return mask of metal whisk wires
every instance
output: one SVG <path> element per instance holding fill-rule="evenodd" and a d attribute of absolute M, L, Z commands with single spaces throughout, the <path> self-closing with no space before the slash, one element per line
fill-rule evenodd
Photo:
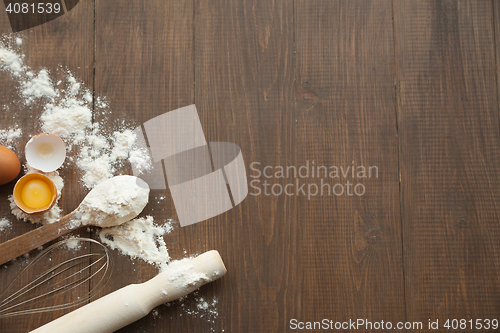
<path fill-rule="evenodd" d="M 0 296 L 0 318 L 59 310 L 80 305 L 87 303 L 100 292 L 110 278 L 112 270 L 112 263 L 109 250 L 100 243 L 91 239 L 81 238 L 71 238 L 59 242 L 42 251 L 13 281 Z M 78 248 L 80 251 L 72 251 L 71 248 Z"/>

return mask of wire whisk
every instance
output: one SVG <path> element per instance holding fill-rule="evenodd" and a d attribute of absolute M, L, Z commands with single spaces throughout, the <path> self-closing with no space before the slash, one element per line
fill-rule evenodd
<path fill-rule="evenodd" d="M 85 238 L 69 238 L 56 243 L 39 253 L 2 293 L 0 297 L 0 318 L 53 311 L 78 306 L 87 303 L 98 294 L 109 280 L 112 270 L 112 260 L 108 249 L 100 243 L 94 240 Z M 71 251 L 72 248 L 82 249 L 88 252 L 80 251 Z M 57 258 L 67 258 L 73 255 L 73 258 L 62 260 Z"/>

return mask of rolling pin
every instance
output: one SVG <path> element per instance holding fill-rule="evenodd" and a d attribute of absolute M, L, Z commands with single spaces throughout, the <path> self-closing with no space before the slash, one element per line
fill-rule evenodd
<path fill-rule="evenodd" d="M 31 332 L 36 333 L 111 333 L 146 316 L 152 309 L 164 303 L 178 299 L 194 291 L 204 284 L 214 281 L 223 276 L 227 271 L 218 251 L 212 250 L 192 259 L 186 259 L 170 264 L 167 269 L 152 279 L 141 284 L 132 284 L 118 290 L 63 316 Z"/>

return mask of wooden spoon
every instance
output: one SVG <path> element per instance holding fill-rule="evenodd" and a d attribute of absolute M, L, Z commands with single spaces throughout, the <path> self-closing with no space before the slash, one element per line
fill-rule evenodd
<path fill-rule="evenodd" d="M 95 220 L 88 223 L 84 224 L 78 219 L 81 214 L 81 209 L 82 205 L 81 203 L 77 209 L 53 223 L 44 225 L 8 241 L 0 244 L 0 265 L 1 265 L 53 240 L 60 236 L 64 235 L 81 227 L 97 225 Z M 136 177 L 130 176 L 116 176 L 101 183 L 88 193 L 82 203 L 87 199 L 106 189 L 107 190 L 114 187 L 118 182 L 137 182 L 142 189 L 148 185 Z M 144 200 L 139 211 L 130 212 L 129 214 L 121 218 L 117 218 L 113 225 L 119 225 L 136 217 L 142 210 L 147 203 L 147 198 L 140 198 Z M 147 194 L 150 193 L 148 188 Z"/>

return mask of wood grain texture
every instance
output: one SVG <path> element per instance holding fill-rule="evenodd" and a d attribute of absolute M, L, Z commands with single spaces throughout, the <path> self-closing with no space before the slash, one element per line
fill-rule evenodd
<path fill-rule="evenodd" d="M 197 0 L 195 7 L 195 100 L 208 141 L 233 142 L 241 147 L 249 182 L 253 180 L 265 181 L 264 177 L 256 178 L 256 173 L 249 168 L 252 162 L 260 163 L 260 167 L 290 164 L 294 158 L 294 120 L 293 105 L 294 101 L 293 82 L 293 2 L 276 0 L 213 1 Z M 256 195 L 256 191 L 251 189 L 250 193 L 243 203 L 221 216 L 195 226 L 191 234 L 194 239 L 205 239 L 219 249 L 228 267 L 228 273 L 225 277 L 223 293 L 217 296 L 225 303 L 225 309 L 220 309 L 223 320 L 214 327 L 216 332 L 275 332 L 286 331 L 289 319 L 298 313 L 298 293 L 297 220 L 295 214 L 295 197 Z"/>
<path fill-rule="evenodd" d="M 44 225 L 22 234 L 5 242 L 0 244 L 0 261 L 1 265 L 5 264 L 14 259 L 40 247 L 40 246 L 44 246 L 54 240 L 74 230 L 74 228 L 69 227 L 68 223 L 75 214 L 71 213 L 53 223 Z"/>
<path fill-rule="evenodd" d="M 493 5 L 493 18 L 492 18 L 494 26 L 495 47 L 496 65 L 496 82 L 498 94 L 498 98 L 500 101 L 500 83 L 499 85 L 500 79 L 500 3 L 497 1 L 492 1 Z"/>
<path fill-rule="evenodd" d="M 105 96 L 110 106 L 109 112 L 102 114 L 96 113 L 95 121 L 106 124 L 104 128 L 120 128 L 121 122 L 125 119 L 130 122 L 126 126 L 138 126 L 151 119 L 166 112 L 194 103 L 193 22 L 193 3 L 189 1 L 185 2 L 160 0 L 150 1 L 130 1 L 126 3 L 118 0 L 97 0 L 95 21 L 96 51 L 95 84 L 97 95 Z M 119 332 L 206 331 L 207 321 L 190 317 L 179 304 L 170 307 L 164 306 L 159 307 L 157 316 L 150 315 L 124 328 Z M 157 275 L 157 269 L 139 260 L 131 261 L 129 257 L 121 255 L 114 251 L 115 268 L 112 280 L 102 292 L 106 294 L 129 284 L 143 282 Z M 185 256 L 184 252 L 189 255 L 204 252 L 204 248 L 195 244 L 206 244 L 191 238 L 189 231 L 177 224 L 174 232 L 165 237 L 171 258 L 179 259 Z M 144 211 L 144 215 L 152 215 L 158 225 L 170 218 L 177 219 L 169 190 L 152 190 L 150 202 Z M 128 165 L 117 172 L 132 173 Z M 189 298 L 188 306 L 192 306 L 193 299 Z M 190 244 L 181 240 L 192 239 Z"/>
<path fill-rule="evenodd" d="M 11 36 L 20 36 L 24 41 L 18 52 L 26 55 L 24 63 L 30 66 L 33 71 L 37 72 L 44 68 L 49 70 L 56 83 L 58 79 L 65 83 L 65 69 L 69 70 L 92 91 L 93 87 L 93 42 L 94 38 L 93 27 L 94 5 L 89 1 L 83 1 L 70 12 L 56 19 L 45 24 Z M 1 71 L 0 76 L 0 100 L 2 104 L 2 110 L 0 114 L 0 129 L 12 128 L 17 125 L 24 132 L 14 149 L 24 165 L 24 146 L 31 136 L 41 133 L 39 118 L 44 104 L 36 102 L 29 106 L 23 105 L 18 82 L 7 72 Z M 76 166 L 65 165 L 59 171 L 64 180 L 65 184 L 59 204 L 64 214 L 72 212 L 79 204 L 87 192 L 79 180 L 81 176 Z M 70 310 L 48 313 L 0 320 L 0 332 L 26 332 L 42 325 L 56 318 Z M 6 197 L 13 192 L 14 182 L 0 188 L 0 194 L 2 198 L 0 205 L 0 218 L 4 217 L 12 222 L 12 228 L 0 234 L 0 241 L 6 241 L 34 229 L 34 225 L 17 220 L 11 213 Z M 3 290 L 26 265 L 29 260 L 22 257 L 11 263 L 0 267 L 0 290 Z M 0 6 L 0 28 L 3 35 L 12 33 L 4 9 L 3 2 Z M 54 261 L 61 261 L 71 257 L 72 253 L 68 251 L 68 256 L 58 256 L 53 258 Z M 64 303 L 68 298 L 58 297 L 54 302 L 58 304 Z M 40 251 L 36 250 L 29 254 L 31 258 Z M 82 289 L 89 289 L 89 284 L 82 285 Z M 89 236 L 84 230 L 78 234 Z"/>
<path fill-rule="evenodd" d="M 226 276 L 183 301 L 158 307 L 156 312 L 122 329 L 119 333 L 201 332 L 288 332 L 290 318 L 305 321 L 364 319 L 375 321 L 422 321 L 426 329 L 427 320 L 498 318 L 500 311 L 500 255 L 499 192 L 500 6 L 497 1 L 327 0 L 191 0 L 183 2 L 172 0 L 82 0 L 71 12 L 51 22 L 21 33 L 26 61 L 35 70 L 48 67 L 55 78 L 65 80 L 58 66 L 69 69 L 94 92 L 94 101 L 104 96 L 110 106 L 107 114 L 96 106 L 94 118 L 110 136 L 114 130 L 133 127 L 171 110 L 195 103 L 207 142 L 233 142 L 241 147 L 248 177 L 261 192 L 250 186 L 248 198 L 232 210 L 203 222 L 183 228 L 176 224 L 173 232 L 165 237 L 170 255 L 175 259 L 217 248 L 229 270 Z M 0 130 L 19 124 L 24 134 L 15 149 L 22 156 L 25 141 L 41 130 L 37 120 L 41 105 L 30 108 L 13 102 L 19 94 L 9 74 L 0 70 L 0 108 Z M 334 178 L 314 176 L 281 178 L 259 174 L 265 166 L 300 166 L 311 166 L 376 167 L 377 176 L 362 178 L 348 174 Z M 115 264 L 112 280 L 102 292 L 103 296 L 128 284 L 144 282 L 157 274 L 155 267 L 112 251 Z M 86 195 L 77 166 L 60 169 L 66 185 L 60 204 L 64 213 L 72 212 Z M 143 215 L 152 215 L 158 224 L 177 216 L 169 189 L 153 191 Z M 25 332 L 62 315 L 57 313 L 0 320 L 0 332 Z M 0 216 L 13 221 L 13 228 L 0 233 L 2 242 L 33 229 L 33 225 L 15 221 L 5 200 L 0 203 Z M 218 317 L 209 319 L 187 313 L 196 308 L 197 298 L 218 299 Z M 23 259 L 0 267 L 0 292 L 28 262 Z M 360 196 L 347 194 L 347 182 L 364 185 L 365 193 Z M 283 187 L 292 182 L 293 195 L 273 195 L 271 186 Z M 344 194 L 327 194 L 325 185 L 344 184 Z M 0 32 L 10 32 L 7 15 L 0 15 Z M 14 183 L 0 187 L 0 196 L 6 199 Z M 127 163 L 116 173 L 131 173 Z M 308 198 L 307 189 L 323 191 Z M 96 237 L 95 231 L 83 235 Z M 264 194 L 264 180 L 269 184 Z"/>
<path fill-rule="evenodd" d="M 492 17 L 492 1 L 395 1 L 394 6 L 396 46 L 397 90 L 401 163 L 401 191 L 406 293 L 406 306 L 409 320 L 460 318 L 497 318 L 499 313 L 499 227 L 499 128 L 495 68 L 495 46 Z"/>
<path fill-rule="evenodd" d="M 327 317 L 335 321 L 348 321 L 355 318 L 390 321 L 405 320 L 398 184 L 398 148 L 394 94 L 394 52 L 390 1 L 296 1 L 296 78 L 297 166 L 306 165 L 327 166 L 330 174 L 330 166 L 356 167 L 355 178 L 349 170 L 348 177 L 328 178 L 322 177 L 323 182 L 331 185 L 333 191 L 327 196 L 328 187 L 324 187 L 323 195 L 299 198 L 297 212 L 300 223 L 301 291 L 301 319 L 318 321 Z M 357 178 L 358 166 L 378 166 L 378 177 Z M 323 186 L 319 177 L 300 180 L 308 185 Z M 353 185 L 362 184 L 367 191 L 361 196 L 354 194 Z M 335 184 L 343 184 L 344 194 L 338 185 L 335 190 L 338 195 L 333 194 Z M 347 182 L 352 183 L 349 195 Z"/>

